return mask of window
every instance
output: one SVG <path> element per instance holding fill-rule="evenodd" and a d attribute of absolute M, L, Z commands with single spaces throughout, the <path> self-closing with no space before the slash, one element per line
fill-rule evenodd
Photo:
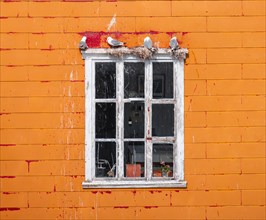
<path fill-rule="evenodd" d="M 150 60 L 142 60 L 129 55 L 120 59 L 108 55 L 104 49 L 88 49 L 83 55 L 85 62 L 86 87 L 85 109 L 86 113 L 85 144 L 85 180 L 82 184 L 84 188 L 116 188 L 181 187 L 186 187 L 186 181 L 184 181 L 184 92 L 184 59 L 173 59 L 170 54 L 160 49 Z"/>

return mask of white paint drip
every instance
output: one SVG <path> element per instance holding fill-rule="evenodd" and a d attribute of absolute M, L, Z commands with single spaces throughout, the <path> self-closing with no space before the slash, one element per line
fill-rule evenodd
<path fill-rule="evenodd" d="M 110 31 L 113 26 L 115 26 L 116 22 L 116 14 L 114 14 L 108 26 L 107 31 Z"/>
<path fill-rule="evenodd" d="M 73 69 L 70 74 L 70 81 L 73 81 L 74 79 Z"/>

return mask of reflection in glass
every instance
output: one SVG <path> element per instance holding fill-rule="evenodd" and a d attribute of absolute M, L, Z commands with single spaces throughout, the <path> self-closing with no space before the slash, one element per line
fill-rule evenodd
<path fill-rule="evenodd" d="M 96 103 L 96 118 L 95 122 L 96 126 L 96 138 L 115 138 L 116 136 L 116 104 L 114 103 Z"/>
<path fill-rule="evenodd" d="M 96 166 L 95 175 L 97 177 L 115 177 L 116 175 L 116 143 L 114 142 L 96 142 L 95 155 L 95 168 Z"/>
<path fill-rule="evenodd" d="M 124 176 L 127 177 L 144 177 L 144 166 L 145 161 L 144 152 L 144 142 L 125 142 L 124 145 Z"/>
<path fill-rule="evenodd" d="M 173 145 L 171 144 L 153 144 L 153 176 L 156 177 L 172 177 L 173 175 Z"/>
<path fill-rule="evenodd" d="M 152 136 L 174 136 L 174 104 L 153 104 L 152 107 Z"/>
<path fill-rule="evenodd" d="M 153 98 L 157 99 L 160 98 L 173 98 L 173 63 L 171 62 L 154 62 L 153 65 Z"/>
<path fill-rule="evenodd" d="M 115 98 L 116 96 L 116 63 L 114 62 L 97 62 L 95 65 L 96 73 L 95 77 L 96 83 L 96 98 Z"/>
<path fill-rule="evenodd" d="M 134 63 L 130 62 L 132 63 L 124 63 L 124 97 L 127 98 L 143 98 L 144 96 L 144 70 L 144 63 L 142 62 Z"/>
<path fill-rule="evenodd" d="M 127 138 L 144 138 L 144 103 L 142 102 L 133 102 L 129 103 L 125 103 L 124 110 L 124 137 Z"/>

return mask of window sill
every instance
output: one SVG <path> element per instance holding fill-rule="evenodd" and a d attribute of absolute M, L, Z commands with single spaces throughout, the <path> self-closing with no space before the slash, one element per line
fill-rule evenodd
<path fill-rule="evenodd" d="M 83 189 L 92 188 L 186 188 L 187 186 L 187 182 L 185 181 L 164 180 L 163 180 L 161 181 L 114 181 L 100 181 L 86 182 L 86 181 L 82 183 Z"/>

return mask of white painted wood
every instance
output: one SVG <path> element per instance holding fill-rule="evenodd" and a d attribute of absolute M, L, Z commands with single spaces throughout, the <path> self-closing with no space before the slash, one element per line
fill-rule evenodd
<path fill-rule="evenodd" d="M 159 49 L 153 59 L 144 61 L 132 56 L 126 56 L 122 59 L 115 58 L 107 54 L 105 49 L 89 49 L 81 54 L 85 60 L 85 109 L 86 107 L 85 116 L 85 180 L 83 183 L 83 188 L 146 188 L 175 187 L 182 188 L 186 187 L 186 181 L 184 181 L 184 59 L 173 59 L 169 54 L 169 49 Z M 152 62 L 173 62 L 174 66 L 174 99 L 152 99 Z M 117 145 L 117 178 L 95 178 L 95 141 L 116 141 Z M 112 61 L 117 62 L 117 77 L 116 79 L 117 87 L 116 99 L 95 99 L 95 62 L 110 62 Z M 95 102 L 115 102 L 117 107 L 117 128 L 116 139 L 95 139 Z M 123 99 L 124 76 L 123 69 L 123 61 L 141 62 L 145 62 L 145 98 Z M 127 178 L 123 177 L 124 173 L 124 161 L 123 157 L 124 147 L 124 141 L 145 141 L 145 178 Z M 145 138 L 134 139 L 130 138 L 124 139 L 124 103 L 135 101 L 145 101 Z M 152 104 L 156 103 L 175 104 L 175 133 L 174 137 L 151 137 L 152 121 Z M 173 178 L 156 178 L 152 177 L 152 143 L 173 143 L 174 149 L 174 169 Z"/>

